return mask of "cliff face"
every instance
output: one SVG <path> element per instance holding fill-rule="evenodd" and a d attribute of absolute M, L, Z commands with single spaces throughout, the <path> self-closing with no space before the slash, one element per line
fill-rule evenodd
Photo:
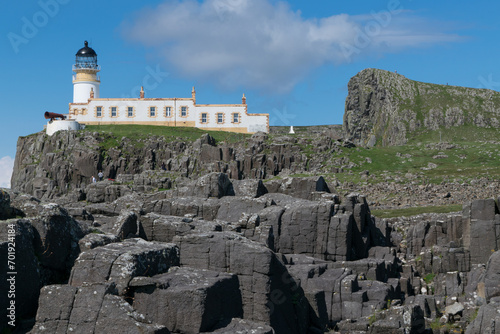
<path fill-rule="evenodd" d="M 160 171 L 164 168 L 171 179 L 166 184 L 179 177 L 195 177 L 212 172 L 226 172 L 231 179 L 264 179 L 273 177 L 282 172 L 299 173 L 306 171 L 314 171 L 341 146 L 334 135 L 329 137 L 328 132 L 323 132 L 315 138 L 299 138 L 275 135 L 271 141 L 266 134 L 260 133 L 236 143 L 216 142 L 210 135 L 205 135 L 193 142 L 185 139 L 171 140 L 161 136 L 151 136 L 136 140 L 125 137 L 119 138 L 111 133 L 82 131 L 61 131 L 50 137 L 42 132 L 25 137 L 19 138 L 12 180 L 12 190 L 30 194 L 40 199 L 51 199 L 61 195 L 76 191 L 90 184 L 92 176 L 97 177 L 98 170 L 102 170 L 105 179 L 115 179 L 121 175 L 136 175 L 150 171 Z M 149 180 L 144 180 L 142 184 L 148 184 Z M 169 186 L 160 185 L 161 189 Z"/>
<path fill-rule="evenodd" d="M 385 146 L 406 144 L 411 134 L 423 129 L 436 130 L 440 128 L 450 128 L 468 125 L 480 127 L 498 127 L 500 123 L 500 93 L 484 89 L 477 89 L 417 82 L 406 78 L 402 75 L 378 69 L 365 69 L 353 77 L 348 84 L 348 96 L 346 100 L 343 127 L 345 138 L 353 142 L 357 145 L 368 146 L 379 144 Z"/>

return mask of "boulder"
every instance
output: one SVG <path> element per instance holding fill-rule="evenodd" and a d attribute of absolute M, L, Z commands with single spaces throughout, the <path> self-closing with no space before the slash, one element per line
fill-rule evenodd
<path fill-rule="evenodd" d="M 393 273 L 387 270 L 386 261 L 382 259 L 367 258 L 365 259 L 357 260 L 355 261 L 337 262 L 331 265 L 332 268 L 339 267 L 347 267 L 353 270 L 357 274 L 362 276 L 369 280 L 374 280 L 382 282 L 386 282 L 391 277 L 397 277 L 399 273 L 396 268 L 388 268 L 390 269 L 394 269 Z"/>
<path fill-rule="evenodd" d="M 179 245 L 181 266 L 185 266 L 222 272 L 230 272 L 238 275 L 243 305 L 243 319 L 267 323 L 278 333 L 303 333 L 308 326 L 308 313 L 309 307 L 302 291 L 288 273 L 284 265 L 271 250 L 266 247 L 230 232 L 223 232 L 219 233 L 211 233 L 193 234 L 181 237 L 175 237 L 174 242 Z"/>
<path fill-rule="evenodd" d="M 15 319 L 7 318 L 7 309 L 11 300 L 15 301 L 15 314 L 17 318 L 28 318 L 33 317 L 36 313 L 39 291 L 43 283 L 40 267 L 35 251 L 34 245 L 37 233 L 28 220 L 8 220 L 0 222 L 0 257 L 2 260 L 0 263 L 0 290 L 3 295 L 0 299 L 1 318 L 0 319 L 0 328 L 6 328 L 7 322 Z M 15 298 L 7 298 L 11 291 L 15 293 Z M 11 289 L 11 283 L 14 283 L 13 289 Z"/>
<path fill-rule="evenodd" d="M 266 141 L 269 137 L 267 133 L 259 131 L 259 132 L 254 133 L 251 137 L 251 140 L 257 143 L 262 143 Z"/>
<path fill-rule="evenodd" d="M 217 216 L 218 211 L 221 204 L 221 201 L 215 198 L 184 197 L 178 198 L 170 198 L 157 200 L 153 199 L 145 203 L 144 210 L 147 213 L 155 213 L 163 215 L 169 215 L 182 217 L 188 215 L 191 217 L 197 217 L 209 220 L 214 220 Z"/>
<path fill-rule="evenodd" d="M 42 288 L 39 301 L 39 306 L 34 327 L 30 333 L 39 333 L 62 334 L 73 332 L 78 333 L 113 333 L 111 332 L 138 334 L 166 334 L 170 333 L 166 327 L 156 324 L 147 323 L 144 319 L 144 315 L 138 313 L 123 299 L 115 295 L 116 291 L 113 284 L 91 284 L 78 287 L 66 285 L 50 285 Z"/>
<path fill-rule="evenodd" d="M 94 215 L 117 216 L 124 210 L 131 211 L 142 214 L 144 206 L 144 202 L 142 196 L 136 193 L 131 194 L 123 196 L 110 203 L 96 203 L 85 206 L 85 210 L 90 214 Z"/>
<path fill-rule="evenodd" d="M 156 275 L 152 277 L 136 277 L 130 283 L 130 292 L 133 302 L 133 307 L 151 321 L 163 325 L 174 332 L 191 333 L 198 333 L 211 330 L 221 322 L 230 322 L 232 318 L 243 316 L 242 300 L 237 275 L 201 269 L 196 269 L 185 267 L 173 267 L 167 273 Z"/>
<path fill-rule="evenodd" d="M 121 241 L 118 236 L 112 234 L 108 234 L 97 232 L 91 232 L 81 239 L 80 238 L 79 245 L 80 249 L 82 252 L 106 245 L 112 243 Z"/>
<path fill-rule="evenodd" d="M 483 277 L 478 285 L 478 295 L 484 297 L 488 301 L 494 297 L 500 297 L 500 284 L 499 286 L 500 278 L 500 251 L 496 251 L 490 257 L 486 266 L 486 270 Z"/>
<path fill-rule="evenodd" d="M 283 179 L 270 181 L 266 183 L 266 187 L 269 192 L 276 192 L 289 195 L 300 198 L 305 199 L 313 199 L 313 197 L 318 196 L 313 193 L 317 192 L 324 192 L 329 193 L 331 192 L 326 182 L 322 176 L 317 177 L 288 177 Z"/>
<path fill-rule="evenodd" d="M 111 228 L 111 232 L 121 240 L 129 238 L 133 238 L 137 237 L 146 238 L 142 225 L 138 220 L 137 214 L 133 211 L 125 211 L 124 209 L 116 220 Z"/>
<path fill-rule="evenodd" d="M 111 282 L 115 283 L 119 294 L 123 294 L 126 290 L 131 279 L 137 276 L 152 276 L 157 274 L 166 272 L 170 267 L 179 265 L 179 251 L 176 245 L 172 244 L 147 242 L 142 239 L 128 239 L 122 242 L 113 243 L 81 253 L 77 259 L 71 273 L 69 284 L 73 286 L 79 286 L 85 283 L 94 283 Z"/>
<path fill-rule="evenodd" d="M 425 323 L 424 314 L 419 305 L 412 305 L 391 307 L 390 309 L 379 313 L 373 316 L 374 320 L 370 327 L 369 334 L 396 334 L 409 333 L 411 334 L 424 333 L 426 328 Z"/>
<path fill-rule="evenodd" d="M 333 213 L 333 203 L 325 202 L 306 202 L 287 207 L 281 218 L 281 232 L 279 238 L 279 243 L 275 245 L 277 251 L 282 253 L 303 254 L 319 258 L 330 255 L 329 251 L 327 247 L 329 239 L 329 230 L 331 217 Z"/>
<path fill-rule="evenodd" d="M 219 202 L 220 206 L 217 213 L 216 219 L 229 222 L 238 222 L 244 214 L 257 214 L 261 211 L 267 207 L 271 206 L 273 203 L 264 197 L 260 198 L 240 197 L 224 197 Z"/>
<path fill-rule="evenodd" d="M 65 206 L 66 209 L 69 215 L 73 217 L 75 219 L 79 221 L 83 221 L 92 222 L 94 221 L 94 217 L 89 213 L 86 211 L 84 207 L 72 206 Z"/>
<path fill-rule="evenodd" d="M 216 146 L 216 141 L 213 137 L 208 134 L 203 134 L 201 137 L 196 140 L 193 144 L 193 148 L 197 149 L 201 149 L 202 145 Z"/>
<path fill-rule="evenodd" d="M 4 189 L 0 189 L 0 220 L 3 220 L 7 219 L 12 218 L 15 216 L 14 211 L 10 204 L 10 196 L 8 192 L 3 190 Z"/>
<path fill-rule="evenodd" d="M 269 206 L 258 213 L 260 220 L 260 226 L 263 228 L 268 227 L 272 236 L 268 245 L 268 247 L 274 251 L 276 251 L 276 245 L 279 245 L 279 241 L 281 226 L 281 218 L 285 210 L 283 207 L 277 206 Z"/>
<path fill-rule="evenodd" d="M 498 213 L 498 209 L 496 205 L 495 200 L 491 198 L 492 199 L 487 199 L 475 200 L 471 202 L 470 207 L 470 215 L 471 219 L 484 220 L 495 220 L 495 214 Z"/>
<path fill-rule="evenodd" d="M 433 295 L 424 295 L 420 294 L 415 296 L 410 296 L 405 300 L 405 304 L 409 305 L 413 304 L 417 305 L 421 308 L 424 313 L 424 317 L 429 318 L 435 319 L 440 313 L 437 306 L 436 299 L 440 297 Z"/>
<path fill-rule="evenodd" d="M 148 241 L 172 242 L 173 238 L 178 235 L 181 236 L 198 232 L 209 232 L 222 231 L 222 225 L 218 222 L 206 221 L 202 219 L 183 217 L 160 215 L 154 213 L 150 213 L 141 217 L 141 222 L 144 227 L 144 230 Z"/>
<path fill-rule="evenodd" d="M 200 161 L 203 163 L 219 162 L 222 158 L 222 152 L 221 148 L 207 144 L 203 144 L 201 145 L 200 156 Z"/>
<path fill-rule="evenodd" d="M 465 308 L 463 304 L 458 302 L 455 302 L 454 304 L 446 306 L 445 311 L 444 313 L 449 317 L 453 317 L 459 315 L 461 315 Z"/>
<path fill-rule="evenodd" d="M 337 214 L 330 218 L 330 225 L 327 230 L 326 247 L 326 259 L 334 261 L 349 261 L 355 259 L 355 254 L 352 247 L 353 237 L 353 229 L 354 221 L 351 214 Z"/>
<path fill-rule="evenodd" d="M 133 191 L 144 192 L 159 189 L 172 189 L 172 183 L 171 176 L 168 172 L 162 171 L 147 170 L 141 173 L 133 175 Z M 127 192 L 127 188 L 122 188 L 125 186 L 120 186 L 120 194 Z M 125 181 L 128 177 L 122 177 Z M 130 184 L 130 181 L 126 182 Z"/>
<path fill-rule="evenodd" d="M 472 264 L 486 263 L 493 252 L 499 250 L 497 244 L 500 239 L 500 233 L 497 234 L 497 230 L 500 232 L 500 214 L 497 219 L 489 220 L 471 220 L 470 229 L 470 247 L 469 245 L 471 261 Z"/>
<path fill-rule="evenodd" d="M 342 288 L 342 283 L 346 277 L 352 275 L 352 270 L 344 268 L 340 268 L 338 269 L 328 269 L 320 276 L 311 278 L 300 283 L 307 293 L 311 293 L 315 291 L 323 291 L 324 293 L 325 302 L 329 324 L 331 325 L 345 318 L 342 312 L 342 302 L 345 300 L 351 300 L 351 296 L 352 292 Z"/>
<path fill-rule="evenodd" d="M 496 334 L 499 332 L 500 324 L 500 314 L 498 311 L 500 308 L 500 298 L 497 297 L 490 300 L 490 303 L 481 306 L 474 320 L 467 327 L 465 334 L 474 334 L 479 333 L 492 334 Z"/>
<path fill-rule="evenodd" d="M 275 332 L 272 327 L 266 324 L 239 318 L 234 318 L 229 324 L 223 328 L 211 332 L 209 333 L 224 334 L 244 333 L 261 334 L 274 334 Z"/>
<path fill-rule="evenodd" d="M 86 196 L 86 200 L 91 203 L 101 203 L 105 202 L 106 196 L 106 187 L 112 183 L 109 181 L 104 181 L 102 182 L 98 182 L 89 184 L 86 188 L 85 190 Z"/>
<path fill-rule="evenodd" d="M 87 230 L 71 217 L 65 209 L 56 204 L 40 204 L 38 215 L 28 220 L 35 230 L 34 249 L 41 266 L 45 268 L 46 284 L 61 282 L 66 280 L 75 261 L 80 252 L 78 245 L 79 240 L 84 236 Z"/>
<path fill-rule="evenodd" d="M 225 196 L 234 196 L 234 191 L 233 186 L 227 174 L 214 172 L 205 175 L 177 189 L 177 196 L 191 196 L 207 198 L 221 198 Z"/>
<path fill-rule="evenodd" d="M 262 180 L 248 179 L 242 180 L 232 180 L 233 187 L 235 195 L 236 196 L 252 197 L 257 198 L 264 195 L 268 192 Z"/>
<path fill-rule="evenodd" d="M 288 195 L 279 193 L 277 193 L 270 192 L 261 197 L 268 199 L 267 200 L 274 203 L 279 206 L 284 207 L 294 205 L 298 203 L 309 203 L 313 202 Z"/>
<path fill-rule="evenodd" d="M 17 211 L 19 216 L 26 217 L 35 217 L 42 211 L 41 205 L 41 201 L 34 197 L 27 194 L 22 194 L 11 192 L 10 195 L 10 205 Z"/>

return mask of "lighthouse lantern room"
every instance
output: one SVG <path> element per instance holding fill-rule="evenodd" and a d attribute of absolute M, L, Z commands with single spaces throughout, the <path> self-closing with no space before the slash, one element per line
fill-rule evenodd
<path fill-rule="evenodd" d="M 72 68 L 74 73 L 73 78 L 74 91 L 73 98 L 73 103 L 88 103 L 88 99 L 92 97 L 99 98 L 99 90 L 100 80 L 96 73 L 100 71 L 99 65 L 97 63 L 97 55 L 95 51 L 88 46 L 88 42 L 87 41 L 83 42 L 85 46 L 76 52 L 76 61 Z"/>

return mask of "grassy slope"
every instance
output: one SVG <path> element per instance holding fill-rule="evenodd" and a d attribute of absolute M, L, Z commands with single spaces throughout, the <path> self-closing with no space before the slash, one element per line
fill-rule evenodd
<path fill-rule="evenodd" d="M 370 181 L 375 183 L 390 179 L 394 180 L 397 176 L 409 173 L 417 175 L 421 183 L 440 183 L 447 180 L 465 181 L 482 176 L 498 179 L 500 175 L 500 153 L 497 141 L 500 136 L 500 129 L 487 129 L 468 126 L 463 126 L 456 128 L 422 132 L 410 140 L 409 144 L 404 146 L 367 148 L 344 149 L 344 154 L 359 166 L 352 168 L 354 175 L 367 169 L 375 177 Z M 438 143 L 447 143 L 456 146 L 451 149 L 443 149 Z M 344 174 L 338 178 L 346 182 L 352 175 Z M 423 169 L 429 167 L 429 163 L 437 165 L 437 167 L 429 169 Z M 371 159 L 372 163 L 367 163 L 367 158 Z"/>
<path fill-rule="evenodd" d="M 234 133 L 219 131 L 208 131 L 196 128 L 186 127 L 170 127 L 160 126 L 138 125 L 89 125 L 85 127 L 85 131 L 92 132 L 99 132 L 110 135 L 102 145 L 104 149 L 108 149 L 111 147 L 118 146 L 119 140 L 123 137 L 129 138 L 133 141 L 139 141 L 147 138 L 151 136 L 162 136 L 168 140 L 175 140 L 193 142 L 204 134 L 209 133 L 218 142 L 222 142 L 233 143 L 243 141 L 249 138 L 251 136 L 247 134 Z"/>

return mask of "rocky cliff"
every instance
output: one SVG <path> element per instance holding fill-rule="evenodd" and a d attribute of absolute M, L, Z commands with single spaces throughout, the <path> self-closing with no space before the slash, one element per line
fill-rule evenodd
<path fill-rule="evenodd" d="M 102 169 L 105 179 L 117 179 L 119 175 L 131 175 L 132 179 L 125 180 L 130 184 L 134 183 L 159 188 L 170 188 L 173 181 L 188 177 L 195 177 L 212 172 L 225 172 L 232 179 L 269 179 L 279 174 L 283 175 L 308 172 L 315 173 L 325 172 L 334 165 L 333 161 L 343 144 L 335 128 L 323 127 L 318 135 L 300 136 L 282 136 L 276 133 L 271 140 L 265 133 L 259 133 L 235 142 L 217 142 L 210 135 L 204 135 L 195 141 L 184 138 L 167 138 L 163 136 L 146 136 L 141 139 L 118 137 L 112 133 L 83 131 L 77 132 L 61 131 L 50 137 L 42 132 L 19 138 L 12 180 L 12 189 L 33 195 L 41 199 L 49 199 L 65 194 L 76 192 L 90 184 L 92 176 L 97 177 L 98 172 Z M 167 172 L 161 181 L 151 184 L 151 174 L 155 171 Z M 138 174 L 151 172 L 140 180 Z M 330 161 L 330 166 L 325 166 L 324 161 Z"/>
<path fill-rule="evenodd" d="M 441 85 L 419 82 L 408 79 L 402 75 L 378 69 L 365 69 L 353 77 L 348 84 L 348 96 L 346 100 L 343 126 L 345 138 L 360 146 L 371 146 L 378 144 L 386 146 L 391 145 L 404 145 L 412 135 L 423 129 L 429 130 L 446 129 L 463 126 L 490 127 L 500 127 L 500 93 L 490 90 Z"/>

